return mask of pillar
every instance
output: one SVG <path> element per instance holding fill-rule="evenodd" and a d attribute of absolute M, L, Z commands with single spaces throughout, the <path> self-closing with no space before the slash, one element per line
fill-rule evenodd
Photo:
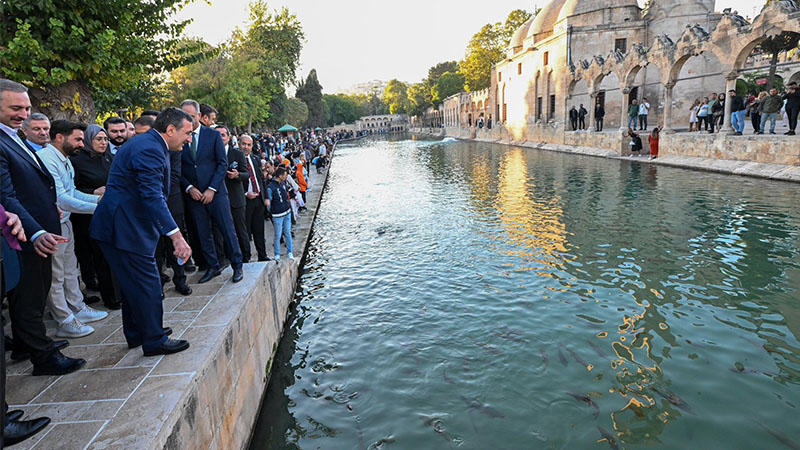
<path fill-rule="evenodd" d="M 675 85 L 675 81 L 669 81 L 664 85 L 665 89 L 664 100 L 663 123 L 661 133 L 671 134 L 675 132 L 672 126 L 672 117 L 673 89 Z"/>
<path fill-rule="evenodd" d="M 622 90 L 623 96 L 621 108 L 621 115 L 620 128 L 619 128 L 621 132 L 626 132 L 627 130 L 628 113 L 629 103 L 629 96 L 631 89 L 627 87 Z"/>
<path fill-rule="evenodd" d="M 736 81 L 738 77 L 738 72 L 731 72 L 726 77 L 726 85 L 725 96 L 726 94 L 724 109 L 724 119 L 722 129 L 719 131 L 723 134 L 734 134 L 735 132 L 732 126 L 731 116 L 732 112 L 732 104 L 729 98 L 729 90 L 735 90 L 736 86 Z"/>
<path fill-rule="evenodd" d="M 596 131 L 595 120 L 595 112 L 596 100 L 598 93 L 593 90 L 590 94 L 590 98 L 589 105 L 587 105 L 588 113 L 588 126 L 587 131 L 592 132 Z"/>

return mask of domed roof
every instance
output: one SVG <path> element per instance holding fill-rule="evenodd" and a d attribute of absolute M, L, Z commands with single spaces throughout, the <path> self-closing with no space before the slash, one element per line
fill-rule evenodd
<path fill-rule="evenodd" d="M 638 4 L 636 0 L 605 0 L 601 3 L 593 1 L 581 0 L 567 0 L 560 9 L 560 13 L 555 21 L 558 22 L 569 17 L 603 9 L 625 7 L 633 7 L 638 8 Z"/>
<path fill-rule="evenodd" d="M 528 34 L 528 32 L 534 20 L 534 17 L 532 17 L 516 30 L 510 42 L 509 47 L 513 49 L 524 46 L 524 41 Z"/>
<path fill-rule="evenodd" d="M 528 33 L 528 36 L 535 36 L 544 33 L 552 32 L 553 29 L 562 8 L 567 0 L 553 0 L 542 8 L 536 16 L 532 24 Z"/>

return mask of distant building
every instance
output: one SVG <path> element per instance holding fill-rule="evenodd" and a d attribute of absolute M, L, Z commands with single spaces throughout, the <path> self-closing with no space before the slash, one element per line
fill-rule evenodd
<path fill-rule="evenodd" d="M 376 94 L 380 98 L 382 98 L 388 82 L 379 80 L 373 80 L 367 82 L 356 84 L 347 89 L 343 90 L 342 93 L 350 95 L 369 95 Z"/>
<path fill-rule="evenodd" d="M 355 122 L 356 131 L 368 131 L 374 133 L 403 132 L 408 131 L 410 126 L 409 116 L 402 114 L 379 115 L 367 116 L 362 117 Z"/>

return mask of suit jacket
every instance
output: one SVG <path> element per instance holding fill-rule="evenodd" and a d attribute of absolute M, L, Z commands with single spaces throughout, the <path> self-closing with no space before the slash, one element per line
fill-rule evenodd
<path fill-rule="evenodd" d="M 247 169 L 246 157 L 242 151 L 230 145 L 227 154 L 228 170 L 234 170 L 230 168 L 235 161 L 237 164 L 236 170 L 240 173 L 236 179 L 229 179 L 226 173 L 225 182 L 229 197 L 230 207 L 237 208 L 245 206 L 245 200 L 246 184 L 249 180 L 249 172 Z"/>
<path fill-rule="evenodd" d="M 111 168 L 105 193 L 94 214 L 90 230 L 92 238 L 110 244 L 119 249 L 147 256 L 155 255 L 156 246 L 160 237 L 178 228 L 169 211 L 166 202 L 170 186 L 170 165 L 166 143 L 154 128 L 147 132 L 133 137 L 126 144 L 126 151 L 117 153 Z"/>
<path fill-rule="evenodd" d="M 5 133 L 0 130 L 0 201 L 8 211 L 17 214 L 20 218 L 26 235 L 30 241 L 21 243 L 22 251 L 34 251 L 30 240 L 34 234 L 42 230 L 60 235 L 61 231 L 58 209 L 56 205 L 55 181 L 40 158 L 29 148 L 34 154 L 33 158 Z"/>
<path fill-rule="evenodd" d="M 199 145 L 196 158 L 192 156 L 189 144 L 185 145 L 182 151 L 182 168 L 181 187 L 184 192 L 191 185 L 203 192 L 210 187 L 216 190 L 216 195 L 227 195 L 227 189 L 223 181 L 228 167 L 227 156 L 220 133 L 201 124 L 199 135 Z"/>
<path fill-rule="evenodd" d="M 262 202 L 267 199 L 266 191 L 267 183 L 264 177 L 263 172 L 261 169 L 261 160 L 259 156 L 253 153 L 249 157 L 251 161 L 253 168 L 255 171 L 255 176 L 258 186 L 259 192 Z M 249 187 L 249 169 L 248 171 L 247 179 L 243 183 L 245 193 Z"/>
<path fill-rule="evenodd" d="M 183 215 L 184 206 L 181 186 L 182 166 L 182 152 L 170 151 L 169 153 L 170 165 L 170 187 L 167 199 L 168 206 L 174 217 L 177 215 Z"/>

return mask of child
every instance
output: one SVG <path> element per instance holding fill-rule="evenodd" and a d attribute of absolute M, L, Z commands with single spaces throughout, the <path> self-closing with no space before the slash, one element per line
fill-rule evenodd
<path fill-rule="evenodd" d="M 641 157 L 642 143 L 640 136 L 631 128 L 628 128 L 628 134 L 631 138 L 630 147 L 631 145 L 631 155 L 628 156 L 633 158 L 634 154 L 638 157 Z"/>
<path fill-rule="evenodd" d="M 656 126 L 648 137 L 648 141 L 650 146 L 650 159 L 656 159 L 658 155 L 659 130 Z"/>

